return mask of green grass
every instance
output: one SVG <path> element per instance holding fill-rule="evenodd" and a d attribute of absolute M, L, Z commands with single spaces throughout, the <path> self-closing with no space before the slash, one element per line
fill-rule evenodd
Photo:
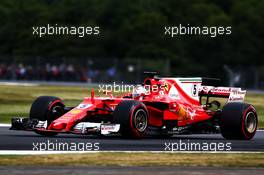
<path fill-rule="evenodd" d="M 197 153 L 193 154 L 179 153 L 166 153 L 162 154 L 158 153 L 93 153 L 89 154 L 75 154 L 47 155 L 39 155 L 31 156 L 33 155 L 21 156 L 0 156 L 0 166 L 200 166 L 207 167 L 205 166 L 216 167 L 264 167 L 264 153 L 254 154 L 230 154 L 226 153 L 210 154 L 205 154 Z"/>
<path fill-rule="evenodd" d="M 91 89 L 84 87 L 64 87 L 46 86 L 34 87 L 14 86 L 0 86 L 0 122 L 9 123 L 12 116 L 23 116 L 27 117 L 29 112 L 32 101 L 39 96 L 44 95 L 58 96 L 59 97 L 63 99 L 66 104 L 71 106 L 80 103 L 83 97 L 88 95 L 89 94 Z"/>
<path fill-rule="evenodd" d="M 29 112 L 32 101 L 39 96 L 44 95 L 58 96 L 58 97 L 62 98 L 67 106 L 72 106 L 76 105 L 81 102 L 82 98 L 86 96 L 90 96 L 91 89 L 87 87 L 71 87 L 57 86 L 59 87 L 53 86 L 37 86 L 32 87 L 18 86 L 14 86 L 0 85 L 0 123 L 10 123 L 10 119 L 14 116 L 22 116 L 27 117 Z M 246 98 L 246 102 L 253 104 L 256 108 L 259 116 L 259 127 L 264 127 L 264 94 L 247 94 Z M 98 92 L 96 89 L 95 92 L 98 96 Z"/>

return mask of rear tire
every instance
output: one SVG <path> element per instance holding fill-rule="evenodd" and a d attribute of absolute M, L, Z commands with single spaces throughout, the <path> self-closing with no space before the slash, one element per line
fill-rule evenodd
<path fill-rule="evenodd" d="M 138 139 L 143 138 L 146 134 L 146 133 L 148 126 L 148 114 L 146 106 L 141 102 L 133 100 L 126 100 L 128 101 L 123 101 L 118 104 L 115 109 L 114 114 L 114 123 L 119 124 L 120 124 L 120 132 L 123 137 L 130 138 L 134 138 Z"/>
<path fill-rule="evenodd" d="M 48 127 L 50 123 L 58 118 L 64 114 L 64 109 L 65 105 L 63 104 L 62 100 L 57 97 L 49 96 L 40 96 L 33 102 L 30 111 L 30 119 L 36 119 L 40 121 L 47 121 L 47 125 Z M 35 132 L 38 134 L 46 136 L 53 136 L 58 134 L 54 132 L 42 131 L 36 130 Z"/>
<path fill-rule="evenodd" d="M 257 114 L 255 109 L 252 105 L 244 103 L 227 103 L 223 108 L 222 117 L 221 115 L 220 122 L 220 128 L 222 136 L 227 139 L 249 140 L 253 138 L 256 132 L 257 128 L 258 121 Z"/>

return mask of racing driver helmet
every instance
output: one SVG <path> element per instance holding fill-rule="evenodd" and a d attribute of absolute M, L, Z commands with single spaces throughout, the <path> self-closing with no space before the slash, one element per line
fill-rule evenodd
<path fill-rule="evenodd" d="M 132 94 L 132 98 L 136 98 L 142 95 L 142 94 L 146 95 L 147 94 L 147 90 L 142 86 L 138 86 L 133 90 Z"/>

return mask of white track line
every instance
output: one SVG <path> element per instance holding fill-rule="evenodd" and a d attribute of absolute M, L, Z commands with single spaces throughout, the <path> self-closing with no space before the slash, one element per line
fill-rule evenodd
<path fill-rule="evenodd" d="M 0 82 L 0 85 L 17 86 L 23 86 L 30 87 L 33 86 L 31 87 L 38 86 L 40 85 L 36 83 L 23 83 L 9 82 Z"/>
<path fill-rule="evenodd" d="M 11 127 L 11 124 L 4 124 L 0 123 L 0 127 Z"/>
<path fill-rule="evenodd" d="M 201 154 L 199 153 L 208 154 L 250 154 L 264 154 L 264 152 L 256 152 L 244 151 L 246 152 L 238 151 L 221 151 L 213 152 L 215 151 L 210 152 L 196 151 L 177 151 L 173 152 L 169 151 L 33 151 L 15 150 L 2 150 L 1 152 L 0 150 L 0 155 L 40 155 L 59 154 L 83 154 L 87 153 L 91 154 L 100 153 L 133 153 L 147 153 L 158 154 L 162 153 L 171 154 Z"/>

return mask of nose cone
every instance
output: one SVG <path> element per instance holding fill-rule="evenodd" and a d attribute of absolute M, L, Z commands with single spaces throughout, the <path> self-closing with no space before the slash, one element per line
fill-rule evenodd
<path fill-rule="evenodd" d="M 66 125 L 66 123 L 62 123 L 60 122 L 58 123 L 53 123 L 51 129 L 57 130 L 61 130 L 65 129 Z"/>

